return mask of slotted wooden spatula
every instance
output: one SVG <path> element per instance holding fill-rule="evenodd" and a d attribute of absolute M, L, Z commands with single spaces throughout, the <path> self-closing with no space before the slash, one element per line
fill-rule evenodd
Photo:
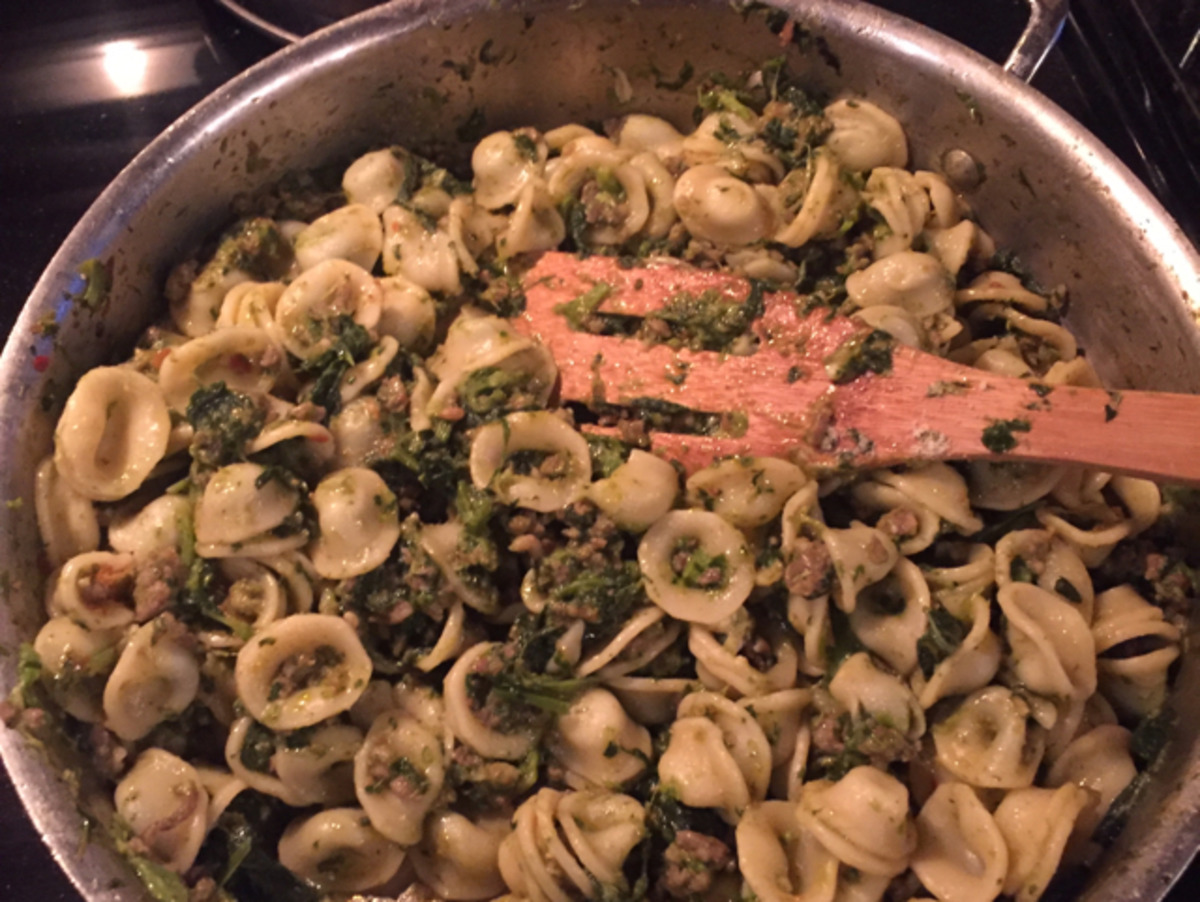
<path fill-rule="evenodd" d="M 690 300 L 747 303 L 754 286 L 738 276 L 695 269 L 669 260 L 628 268 L 615 258 L 546 253 L 525 277 L 526 309 L 516 328 L 546 344 L 560 367 L 561 399 L 608 411 L 612 406 L 680 413 L 675 405 L 703 415 L 690 421 L 720 425 L 708 435 L 671 431 L 679 416 L 651 432 L 651 446 L 693 471 L 722 456 L 751 454 L 787 457 L 816 470 L 887 467 L 907 462 L 955 459 L 1013 460 L 1084 465 L 1171 481 L 1200 483 L 1200 396 L 1057 386 L 997 376 L 887 341 L 858 322 L 822 309 L 804 313 L 796 295 L 783 292 L 765 294 L 762 314 L 750 324 L 757 348 L 745 355 L 672 347 L 646 340 L 646 317 L 652 327 Z M 594 424 L 584 428 L 598 432 L 614 431 Z"/>

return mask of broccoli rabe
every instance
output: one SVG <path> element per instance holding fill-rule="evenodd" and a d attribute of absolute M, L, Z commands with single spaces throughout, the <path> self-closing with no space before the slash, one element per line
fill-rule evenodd
<path fill-rule="evenodd" d="M 187 408 L 187 418 L 194 430 L 190 451 L 194 460 L 199 466 L 216 468 L 245 459 L 245 447 L 260 431 L 265 421 L 265 410 L 250 396 L 228 388 L 224 382 L 217 382 L 200 388 L 192 395 Z"/>

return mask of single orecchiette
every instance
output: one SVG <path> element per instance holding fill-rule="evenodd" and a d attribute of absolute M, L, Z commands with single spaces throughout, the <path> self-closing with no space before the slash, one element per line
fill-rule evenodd
<path fill-rule="evenodd" d="M 415 719 L 400 710 L 390 710 L 376 718 L 355 757 L 354 782 L 359 803 L 379 833 L 403 846 L 412 846 L 421 840 L 425 816 L 441 792 L 445 777 L 441 740 Z"/>
<path fill-rule="evenodd" d="M 652 745 L 649 731 L 631 719 L 614 695 L 605 689 L 595 688 L 587 691 L 574 701 L 567 712 L 558 718 L 550 746 L 556 760 L 565 768 L 567 785 L 577 790 L 592 787 L 616 789 L 633 780 L 646 770 L 651 759 Z"/>
<path fill-rule="evenodd" d="M 328 579 L 344 579 L 363 574 L 381 565 L 387 558 L 401 535 L 396 498 L 382 478 L 373 470 L 356 467 L 336 471 L 325 477 L 311 493 L 310 500 L 317 513 L 320 532 L 310 551 L 312 562 L 318 574 Z"/>
<path fill-rule="evenodd" d="M 910 738 L 917 738 L 925 732 L 924 712 L 910 690 L 900 679 L 877 668 L 868 653 L 860 652 L 844 659 L 829 684 L 830 695 L 856 720 L 866 715 L 893 727 Z"/>
<path fill-rule="evenodd" d="M 293 241 L 296 261 L 302 271 L 306 271 L 327 260 L 345 260 L 369 272 L 378 260 L 383 246 L 383 234 L 378 212 L 366 205 L 352 203 L 319 217 L 299 233 Z"/>
<path fill-rule="evenodd" d="M 472 703 L 467 681 L 477 667 L 483 668 L 488 657 L 496 651 L 497 645 L 485 642 L 472 646 L 463 652 L 447 674 L 444 683 L 447 728 L 454 736 L 486 758 L 518 761 L 534 746 L 537 736 L 531 731 L 502 732 L 487 725 L 481 718 L 476 705 Z"/>
<path fill-rule="evenodd" d="M 1029 705 L 1002 686 L 989 686 L 973 693 L 946 719 L 932 728 L 937 763 L 958 779 L 978 788 L 1016 788 L 1030 786 L 1041 762 L 1044 749 L 1044 735 L 1040 727 L 1031 723 Z"/>
<path fill-rule="evenodd" d="M 196 505 L 194 528 L 198 554 L 205 557 L 223 557 L 245 555 L 274 555 L 300 547 L 307 542 L 307 532 L 298 527 L 289 534 L 280 535 L 280 528 L 291 522 L 300 502 L 299 491 L 277 478 L 272 478 L 261 464 L 237 463 L 222 468 L 212 475 Z"/>
<path fill-rule="evenodd" d="M 1042 895 L 1059 864 L 1076 819 L 1089 801 L 1089 793 L 1078 785 L 1067 784 L 1055 789 L 1030 788 L 1013 790 L 1006 795 L 994 813 L 995 822 L 1004 838 L 1009 850 L 1008 868 L 1003 888 L 1005 894 L 1012 895 L 1020 902 L 1034 902 Z"/>
<path fill-rule="evenodd" d="M 1142 718 L 1159 710 L 1166 696 L 1168 669 L 1179 656 L 1182 632 L 1179 627 L 1166 620 L 1162 609 L 1143 599 L 1131 586 L 1121 585 L 1096 595 L 1094 618 L 1091 629 L 1095 644 L 1100 689 L 1119 714 L 1131 718 Z"/>
<path fill-rule="evenodd" d="M 336 723 L 326 723 L 318 725 L 302 742 L 285 742 L 272 756 L 272 765 L 281 783 L 290 796 L 288 803 L 298 807 L 315 804 L 337 805 L 355 801 L 352 768 L 352 761 L 363 743 L 363 733 L 354 726 Z"/>
<path fill-rule="evenodd" d="M 499 852 L 500 871 L 509 889 L 533 902 L 567 902 L 580 896 L 591 898 L 599 890 L 614 894 L 629 889 L 622 868 L 629 853 L 645 834 L 645 813 L 641 804 L 629 796 L 601 791 L 563 792 L 545 787 L 522 804 L 513 817 L 514 830 L 501 844 Z"/>
<path fill-rule="evenodd" d="M 1074 863 L 1086 860 L 1088 843 L 1114 801 L 1136 777 L 1137 771 L 1130 752 L 1131 732 L 1115 723 L 1098 725 L 1075 738 L 1054 762 L 1046 777 L 1046 784 L 1050 789 L 1071 783 L 1091 792 L 1088 801 L 1078 815 L 1065 853 L 1065 860 Z"/>
<path fill-rule="evenodd" d="M 192 866 L 208 830 L 209 797 L 195 768 L 178 757 L 159 748 L 150 748 L 142 753 L 133 767 L 116 787 L 115 804 L 117 812 L 152 860 L 172 871 L 182 874 Z"/>
<path fill-rule="evenodd" d="M 728 823 L 735 823 L 749 804 L 764 799 L 770 782 L 771 756 L 770 746 L 762 729 L 746 709 L 715 693 L 697 692 L 685 697 L 671 726 L 669 744 L 658 761 L 658 774 L 661 785 L 674 789 L 682 803 L 696 808 L 717 808 Z"/>
<path fill-rule="evenodd" d="M 924 886 L 943 902 L 989 902 L 1000 895 L 1008 872 L 1009 854 L 1005 839 L 990 813 L 970 786 L 955 781 L 940 785 L 927 800 L 916 817 L 917 845 L 910 865 Z"/>
<path fill-rule="evenodd" d="M 398 153 L 390 148 L 370 152 L 359 157 L 347 168 L 342 177 L 342 189 L 351 205 L 364 205 L 372 210 L 376 215 L 381 214 L 386 207 L 393 203 L 403 188 L 406 180 L 406 170 L 403 152 Z"/>
<path fill-rule="evenodd" d="M 121 739 L 131 742 L 141 739 L 162 721 L 181 713 L 193 702 L 200 685 L 200 666 L 181 625 L 166 616 L 139 627 L 128 640 L 105 686 L 103 704 L 106 726 Z"/>
<path fill-rule="evenodd" d="M 454 241 L 448 232 L 429 222 L 427 214 L 423 217 L 413 210 L 393 204 L 383 212 L 384 240 L 382 263 L 385 274 L 400 275 L 427 291 L 457 294 L 461 289 L 460 260 Z"/>
<path fill-rule="evenodd" d="M 833 150 L 846 168 L 855 171 L 867 171 L 882 167 L 904 167 L 908 159 L 906 138 L 902 127 L 896 119 L 876 105 L 860 98 L 836 100 L 825 108 L 824 114 L 833 127 L 825 142 L 826 146 Z"/>
<path fill-rule="evenodd" d="M 854 611 L 849 615 L 851 628 L 862 644 L 904 677 L 911 674 L 918 666 L 918 643 L 928 628 L 928 615 L 932 603 L 929 588 L 919 567 L 910 560 L 901 558 L 888 576 L 862 591 Z"/>
<path fill-rule="evenodd" d="M 1006 634 L 1011 650 L 1011 669 L 1016 682 L 1035 693 L 1064 700 L 1084 700 L 1096 690 L 1096 649 L 1088 625 L 1076 608 L 1053 593 L 1027 583 L 1011 583 L 998 589 L 997 600 L 1006 617 Z"/>
<path fill-rule="evenodd" d="M 951 277 L 935 258 L 927 254 L 904 250 L 885 257 L 847 277 L 846 284 L 850 304 L 857 310 L 869 310 L 879 305 L 903 310 L 919 326 L 922 345 L 940 345 L 959 329 L 949 318 L 953 310 L 953 285 Z M 971 516 L 968 508 L 960 515 Z M 967 506 L 964 492 L 962 509 Z"/>
<path fill-rule="evenodd" d="M 507 818 L 482 818 L 470 819 L 454 811 L 441 811 L 430 815 L 421 844 L 410 849 L 409 855 L 420 880 L 445 900 L 477 900 L 494 899 L 505 891 L 505 884 L 500 872 L 498 860 L 500 845 L 512 830 Z"/>
<path fill-rule="evenodd" d="M 378 282 L 362 267 L 346 260 L 330 259 L 316 264 L 291 282 L 278 300 L 275 317 L 284 345 L 289 352 L 303 360 L 315 359 L 331 347 L 345 318 L 366 329 L 375 328 L 381 316 L 382 292 Z"/>
<path fill-rule="evenodd" d="M 436 326 L 437 308 L 432 296 L 423 288 L 400 275 L 390 275 L 378 281 L 382 293 L 380 318 L 377 328 L 381 336 L 392 336 L 402 349 L 422 351 L 432 342 Z"/>
<path fill-rule="evenodd" d="M 474 174 L 475 199 L 486 208 L 494 210 L 516 203 L 523 190 L 541 176 L 548 153 L 546 143 L 528 129 L 515 132 L 497 132 L 484 138 L 474 148 L 471 161 Z"/>
<path fill-rule="evenodd" d="M 273 729 L 292 730 L 310 726 L 350 708 L 366 688 L 372 672 L 371 661 L 352 627 L 340 617 L 320 614 L 297 614 L 275 621 L 260 631 L 238 653 L 235 673 L 239 698 L 251 715 Z"/>
<path fill-rule="evenodd" d="M 779 801 L 767 801 L 749 807 L 737 824 L 736 833 L 738 868 L 745 883 L 761 902 L 796 902 L 800 900 L 833 899 L 837 888 L 838 860 L 831 855 L 811 855 L 814 840 L 800 828 L 795 804 Z"/>
<path fill-rule="evenodd" d="M 191 340 L 170 350 L 163 360 L 159 373 L 159 386 L 169 406 L 179 412 L 185 412 L 195 390 L 207 385 L 222 381 L 229 389 L 251 394 L 265 394 L 271 391 L 285 364 L 283 357 L 267 330 L 249 326 L 230 326 Z"/>
<path fill-rule="evenodd" d="M 558 246 L 566 236 L 566 225 L 553 199 L 545 185 L 539 181 L 531 181 L 522 188 L 514 210 L 505 229 L 497 238 L 497 247 L 502 256 L 508 256 L 552 249 Z"/>
<path fill-rule="evenodd" d="M 295 821 L 285 830 L 278 847 L 279 860 L 283 865 L 322 892 L 353 893 L 371 889 L 387 882 L 397 873 L 405 858 L 404 850 L 375 831 L 362 809 L 334 807 Z"/>
<path fill-rule="evenodd" d="M 113 501 L 129 495 L 140 486 L 164 455 L 171 429 L 170 414 L 158 385 L 145 376 L 125 367 L 99 367 L 88 371 L 79 380 L 67 401 L 56 427 L 54 464 L 58 475 L 81 496 L 90 500 Z"/>
<path fill-rule="evenodd" d="M 725 459 L 695 473 L 687 479 L 687 498 L 689 505 L 712 511 L 738 528 L 747 529 L 764 525 L 779 515 L 788 499 L 807 482 L 807 477 L 796 465 L 778 458 L 760 457 Z"/>
<path fill-rule="evenodd" d="M 828 554 L 834 573 L 834 596 L 839 608 L 850 614 L 856 609 L 858 594 L 861 590 L 882 580 L 894 567 L 899 557 L 899 552 L 891 538 L 879 529 L 855 521 L 846 529 L 824 528 L 818 531 Z"/>
<path fill-rule="evenodd" d="M 505 503 L 544 512 L 564 508 L 582 494 L 591 479 L 591 460 L 586 439 L 562 420 L 548 411 L 510 413 L 502 422 L 489 423 L 478 430 L 471 444 L 469 464 L 472 481 L 477 488 L 491 490 Z"/>
<path fill-rule="evenodd" d="M 75 556 L 64 564 L 53 581 L 48 596 L 48 612 L 53 616 L 65 616 L 92 630 L 109 630 L 126 626 L 135 621 L 133 555 L 101 551 L 93 551 Z"/>
<path fill-rule="evenodd" d="M 191 513 L 191 505 L 186 497 L 178 495 L 163 495 L 135 511 L 123 510 L 116 512 L 108 525 L 107 536 L 109 543 L 115 551 L 143 556 L 160 549 L 179 547 L 181 532 L 181 525 L 186 523 Z"/>
<path fill-rule="evenodd" d="M 528 406 L 543 406 L 548 398 L 557 376 L 557 368 L 549 353 L 543 345 L 517 333 L 505 320 L 469 309 L 459 315 L 450 326 L 446 339 L 429 361 L 429 370 L 440 381 L 435 391 L 418 409 L 426 415 L 435 416 L 457 405 L 459 390 L 467 387 L 472 377 L 492 373 L 503 376 L 511 383 L 518 387 Z M 414 388 L 414 403 L 418 393 Z"/>
<path fill-rule="evenodd" d="M 956 695 L 970 693 L 987 685 L 999 670 L 1003 654 L 1000 641 L 991 630 L 991 604 L 981 595 L 971 595 L 963 605 L 970 622 L 969 630 L 959 646 L 947 657 L 936 664 L 930 674 L 914 674 L 913 685 L 922 707 L 927 709 L 941 699 Z"/>
<path fill-rule="evenodd" d="M 770 235 L 776 224 L 770 202 L 756 188 L 718 165 L 707 164 L 691 167 L 676 181 L 673 197 L 674 207 L 684 225 L 693 236 L 721 246 L 739 247 L 754 243 Z"/>
<path fill-rule="evenodd" d="M 59 566 L 73 556 L 96 550 L 100 543 L 100 528 L 95 510 L 90 500 L 76 490 L 59 475 L 52 457 L 46 457 L 38 466 L 35 477 L 34 497 L 39 533 L 46 551 L 47 559 L 51 566 Z"/>
<path fill-rule="evenodd" d="M 98 723 L 105 719 L 102 704 L 103 682 L 117 657 L 120 630 L 89 630 L 64 615 L 52 618 L 43 625 L 34 639 L 33 648 L 39 659 L 44 677 L 48 677 L 52 695 L 67 713 L 84 723 Z"/>
<path fill-rule="evenodd" d="M 821 780 L 805 784 L 797 810 L 798 823 L 844 864 L 870 876 L 892 877 L 903 872 L 908 866 L 917 838 L 908 809 L 908 789 L 896 779 L 875 767 L 863 766 L 852 769 L 837 783 Z"/>
<path fill-rule="evenodd" d="M 742 535 L 719 515 L 703 511 L 671 511 L 656 522 L 644 535 L 638 549 L 638 561 L 650 599 L 673 617 L 694 623 L 713 624 L 725 619 L 741 607 L 754 585 L 753 564 Z"/>
<path fill-rule="evenodd" d="M 642 533 L 672 508 L 679 494 L 678 476 L 673 466 L 665 460 L 640 449 L 633 449 L 626 463 L 621 464 L 609 477 L 592 482 L 586 489 L 586 497 L 623 528 Z"/>

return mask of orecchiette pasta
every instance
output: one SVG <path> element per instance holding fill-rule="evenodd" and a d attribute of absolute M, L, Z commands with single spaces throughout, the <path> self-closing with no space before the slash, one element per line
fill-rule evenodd
<path fill-rule="evenodd" d="M 100 367 L 90 371 L 79 380 L 67 401 L 55 431 L 54 467 L 57 473 L 76 493 L 89 500 L 110 501 L 128 496 L 142 484 L 165 454 L 171 426 L 169 412 L 158 385 L 130 368 Z"/>
<path fill-rule="evenodd" d="M 117 812 L 155 861 L 177 873 L 184 873 L 194 862 L 207 831 L 209 797 L 195 768 L 176 756 L 157 748 L 151 748 L 144 752 L 116 788 L 115 801 Z"/>
<path fill-rule="evenodd" d="M 279 841 L 278 852 L 280 863 L 322 891 L 352 893 L 384 884 L 396 874 L 405 859 L 405 851 L 376 832 L 359 808 L 334 808 L 322 811 L 292 823 Z"/>
<path fill-rule="evenodd" d="M 340 618 L 322 614 L 297 614 L 274 622 L 259 632 L 238 653 L 236 671 L 239 699 L 256 719 L 276 729 L 296 729 L 310 726 L 350 708 L 366 688 L 372 669 L 371 661 L 352 627 Z"/>
<path fill-rule="evenodd" d="M 85 372 L 69 397 L 34 482 L 37 522 L 46 552 L 45 623 L 21 656 L 15 723 L 58 723 L 114 789 L 120 847 L 176 897 L 258 899 L 266 855 L 281 896 L 561 902 L 759 899 L 763 902 L 1033 901 L 1060 866 L 1092 863 L 1145 779 L 1195 593 L 1176 519 L 1190 502 L 1147 481 L 1089 469 L 987 460 L 824 472 L 754 451 L 685 468 L 656 451 L 663 431 L 736 433 L 738 416 L 639 397 L 635 385 L 607 386 L 594 352 L 558 361 L 521 318 L 533 260 L 555 247 L 678 272 L 719 271 L 763 281 L 741 302 L 725 291 L 684 292 L 648 317 L 602 279 L 603 257 L 579 262 L 587 290 L 555 310 L 560 328 L 671 348 L 675 400 L 693 396 L 698 355 L 789 354 L 777 288 L 796 291 L 803 316 L 821 306 L 886 339 L 1030 384 L 1030 404 L 1052 407 L 1055 392 L 1102 383 L 1062 321 L 1063 292 L 1039 290 L 997 247 L 947 172 L 911 170 L 903 123 L 864 98 L 816 102 L 774 60 L 744 81 L 704 79 L 694 127 L 635 112 L 598 125 L 498 130 L 472 148 L 470 182 L 398 145 L 367 152 L 342 172 L 341 193 L 284 185 L 263 200 L 274 212 L 243 220 L 168 277 L 164 317 L 126 362 Z M 560 404 L 560 384 L 593 366 L 592 402 Z M 628 98 L 644 73 L 612 69 L 615 92 Z M 931 399 L 962 388 L 934 382 Z"/>

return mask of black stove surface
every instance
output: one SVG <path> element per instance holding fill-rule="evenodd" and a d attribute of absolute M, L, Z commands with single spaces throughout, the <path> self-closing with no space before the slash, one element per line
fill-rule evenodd
<path fill-rule="evenodd" d="M 104 187 L 136 153 L 197 101 L 234 75 L 278 49 L 278 44 L 208 0 L 0 0 L 0 334 L 6 335 L 35 282 L 62 240 Z M 1074 0 L 1072 21 L 1034 83 L 1107 143 L 1144 180 L 1195 239 L 1200 239 L 1200 81 L 1199 0 Z M 0 771 L 0 877 L 0 899 L 75 902 L 79 898 L 28 822 L 6 775 Z M 1024 21 L 1025 6 L 1017 0 L 978 0 L 969 4 L 937 0 L 887 0 L 880 4 L 940 29 L 1000 61 Z M 1200 899 L 1200 867 L 1193 867 L 1170 894 L 1169 902 Z"/>

